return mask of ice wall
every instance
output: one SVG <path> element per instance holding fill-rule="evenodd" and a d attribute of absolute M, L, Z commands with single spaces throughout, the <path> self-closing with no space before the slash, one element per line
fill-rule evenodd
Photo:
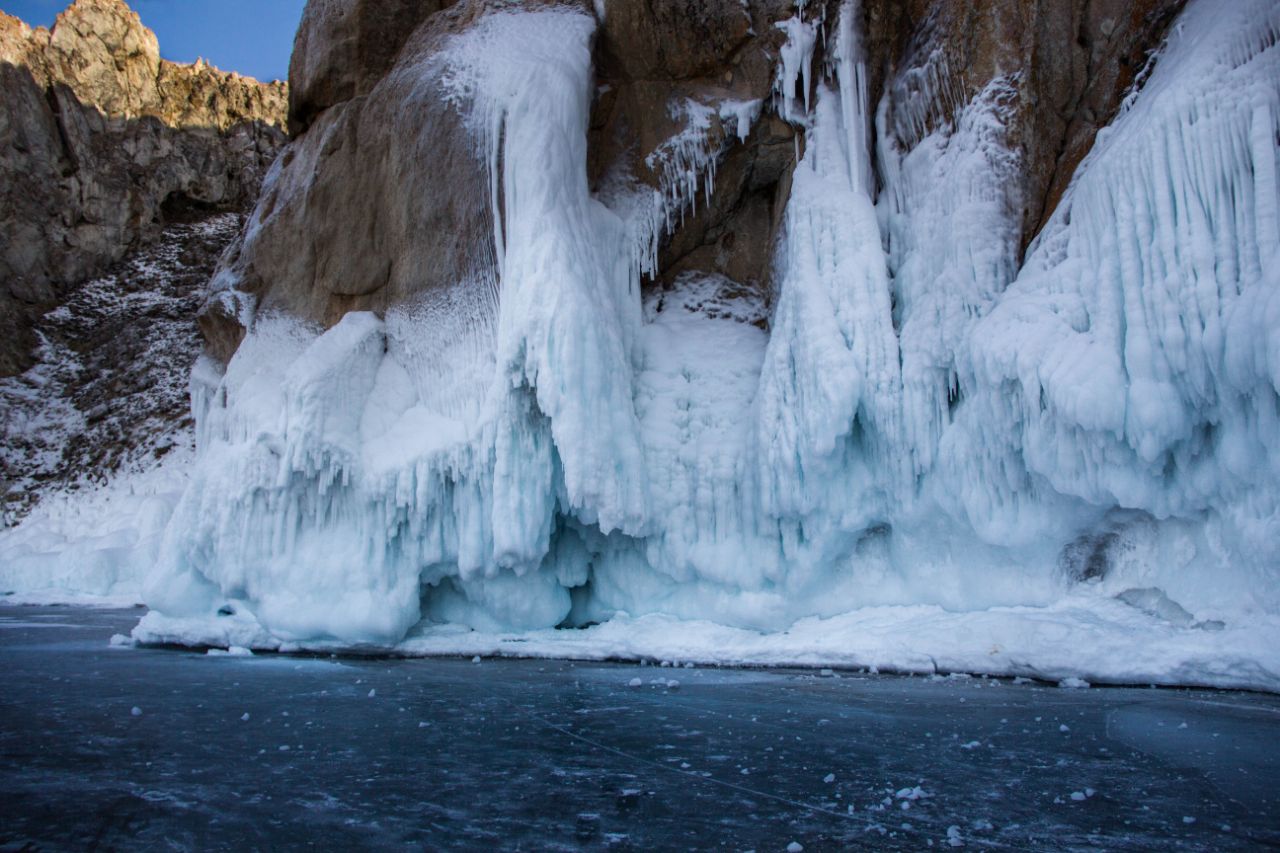
<path fill-rule="evenodd" d="M 489 323 L 467 312 L 468 335 L 454 328 L 462 318 L 445 310 L 395 313 L 384 322 L 369 314 L 351 314 L 321 336 L 281 318 L 260 317 L 200 416 L 205 439 L 192 487 L 178 509 L 164 555 L 149 585 L 149 600 L 163 612 L 192 613 L 226 598 L 284 637 L 328 636 L 349 641 L 396 639 L 420 619 L 422 586 L 437 587 L 430 606 L 443 618 L 513 626 L 556 624 L 568 613 L 569 596 L 552 563 L 545 563 L 557 504 L 602 531 L 638 532 L 647 517 L 649 500 L 631 390 L 634 341 L 639 324 L 639 291 L 621 220 L 588 195 L 585 168 L 594 20 L 578 13 L 493 13 L 448 46 L 421 81 L 456 104 L 489 161 L 500 288 Z M 471 341 L 423 356 L 415 337 Z M 479 396 L 476 406 L 444 407 L 440 401 Z M 455 392 L 419 385 L 423 372 Z"/>
<path fill-rule="evenodd" d="M 1240 3 L 1195 5 L 1182 17 L 1153 76 L 1129 109 L 1103 135 L 1056 214 L 1037 241 L 1017 281 L 977 330 L 972 368 L 977 387 L 1016 382 L 1024 401 L 1013 428 L 999 431 L 1019 444 L 1031 470 L 1044 476 L 1056 490 L 1094 503 L 1140 507 L 1159 517 L 1193 514 L 1223 506 L 1273 479 L 1276 375 L 1267 351 L 1275 337 L 1259 324 L 1273 302 L 1277 280 L 1276 169 L 1280 54 L 1274 47 L 1280 14 L 1274 6 Z"/>
<path fill-rule="evenodd" d="M 1024 483 L 1089 506 L 1139 510 L 1185 539 L 1180 571 L 1154 573 L 1187 596 L 1274 610 L 1280 601 L 1272 578 L 1280 560 L 1277 472 L 1278 383 L 1275 317 L 1279 267 L 1277 140 L 1280 129 L 1280 6 L 1266 2 L 1192 3 L 1178 22 L 1149 81 L 1114 124 L 1102 133 L 1058 210 L 1033 247 L 1016 281 L 974 329 L 967 367 L 976 398 L 966 411 L 952 458 L 964 458 L 966 447 L 1000 448 L 1025 468 Z M 1203 533 L 1189 534 L 1177 519 L 1202 521 Z M 966 507 L 971 516 L 989 511 L 986 498 Z"/>
<path fill-rule="evenodd" d="M 207 363 L 196 377 L 201 454 L 149 585 L 148 602 L 167 618 L 238 620 L 275 639 L 393 643 L 430 622 L 457 622 L 487 630 L 547 628 L 652 612 L 776 632 L 800 619 L 883 605 L 937 605 L 954 611 L 1049 605 L 1086 588 L 1112 609 L 1167 594 L 1195 621 L 1279 616 L 1276 487 L 1280 375 L 1277 154 L 1280 8 L 1274 1 L 1192 2 L 1147 84 L 1104 135 L 1020 270 L 1016 154 L 1005 128 L 1020 80 L 999 77 L 945 121 L 924 121 L 930 102 L 958 91 L 940 63 L 898 81 L 872 115 L 858 37 L 859 6 L 845 2 L 836 21 L 815 21 L 801 8 L 788 23 L 774 109 L 806 133 L 783 219 L 771 311 L 717 277 L 689 277 L 641 302 L 640 271 L 653 267 L 655 228 L 671 227 L 715 170 L 704 129 L 713 108 L 749 127 L 756 105 L 675 104 L 688 128 L 669 150 L 673 181 L 656 194 L 591 197 L 585 171 L 594 19 L 566 9 L 493 12 L 448 43 L 420 84 L 453 104 L 488 158 L 498 279 L 383 318 L 353 313 L 323 334 L 279 317 L 261 316 L 223 375 Z M 813 64 L 821 34 L 826 67 Z"/>

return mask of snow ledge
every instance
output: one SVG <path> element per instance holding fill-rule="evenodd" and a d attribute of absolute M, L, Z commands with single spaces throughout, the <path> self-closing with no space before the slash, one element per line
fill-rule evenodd
<path fill-rule="evenodd" d="M 269 651 L 375 653 L 411 656 L 492 656 L 594 660 L 668 660 L 706 665 L 832 667 L 912 674 L 966 673 L 1033 678 L 1053 682 L 1213 687 L 1280 692 L 1280 620 L 1268 619 L 1215 631 L 1176 626 L 1111 599 L 1081 593 L 1049 607 L 1006 607 L 974 612 L 950 612 L 933 605 L 869 607 L 831 618 L 805 618 L 781 633 L 761 633 L 699 620 L 682 620 L 663 615 L 621 616 L 584 629 L 548 629 L 511 633 L 472 631 L 456 625 L 419 625 L 405 641 L 392 645 L 350 644 L 321 640 L 293 641 L 266 633 L 249 614 L 197 619 L 171 618 L 154 611 L 145 615 L 131 636 L 138 645 L 237 646 Z"/>

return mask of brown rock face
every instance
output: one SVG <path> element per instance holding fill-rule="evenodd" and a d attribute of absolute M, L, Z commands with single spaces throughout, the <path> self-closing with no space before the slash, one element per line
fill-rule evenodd
<path fill-rule="evenodd" d="M 1022 249 L 1032 240 L 1050 215 L 1099 130 L 1109 123 L 1185 0 L 1045 0 L 1033 4 L 1014 0 L 978 0 L 966 4 L 937 0 L 911 0 L 905 3 L 867 2 L 865 23 L 874 103 L 885 92 L 899 143 L 909 150 L 924 132 L 952 119 L 953 113 L 997 77 L 1008 77 L 1016 94 L 1008 124 L 1008 146 L 1019 154 L 1023 165 L 1020 185 L 1012 190 L 1021 203 Z M 921 69 L 935 86 L 931 93 L 921 89 Z"/>
<path fill-rule="evenodd" d="M 795 151 L 794 129 L 769 114 L 767 103 L 771 95 L 778 52 L 786 38 L 775 24 L 793 14 L 790 3 L 779 0 L 744 5 L 736 0 L 653 4 L 639 0 L 609 2 L 596 49 L 596 68 L 602 93 L 595 105 L 589 144 L 591 174 L 597 185 L 619 170 L 650 186 L 659 187 L 670 164 L 653 156 L 671 137 L 685 129 L 688 119 L 672 107 L 688 101 L 710 106 L 729 101 L 760 101 L 762 113 L 746 140 L 738 140 L 732 123 L 714 115 L 708 137 L 709 148 L 723 152 L 709 198 L 699 193 L 697 204 L 685 211 L 677 229 L 663 237 L 659 255 L 660 283 L 668 283 L 684 272 L 718 273 L 765 294 L 776 228 L 785 199 Z"/>
<path fill-rule="evenodd" d="M 487 177 L 474 141 L 460 125 L 457 111 L 439 97 L 431 65 L 443 39 L 463 26 L 478 4 L 464 4 L 429 16 L 400 49 L 398 62 L 366 92 L 356 94 L 368 71 L 347 64 L 345 49 L 315 47 L 319 58 L 305 63 L 295 57 L 293 69 L 304 68 L 304 95 L 295 100 L 295 122 L 307 115 L 307 129 L 292 141 L 268 179 L 243 241 L 225 260 L 200 319 L 213 354 L 228 359 L 242 335 L 238 312 L 228 307 L 251 295 L 262 309 L 283 311 L 328 326 L 352 310 L 384 311 L 421 293 L 494 277 Z M 297 43 L 313 45 L 337 4 L 311 4 Z M 355 25 L 358 17 L 352 5 L 344 19 Z M 338 103 L 324 104 L 344 92 L 352 93 Z"/>
<path fill-rule="evenodd" d="M 7 238 L 0 246 L 0 376 L 19 372 L 31 362 L 31 320 L 50 306 L 65 286 L 80 282 L 119 259 L 131 245 L 154 238 L 173 209 L 184 206 L 235 207 L 252 203 L 263 174 L 284 141 L 285 85 L 266 85 L 200 64 L 184 66 L 160 60 L 155 37 L 120 0 L 77 0 L 49 31 L 31 27 L 0 13 L 0 232 Z"/>
<path fill-rule="evenodd" d="M 299 27 L 290 64 L 289 118 L 291 134 L 300 134 L 325 109 L 369 92 L 390 69 L 401 49 L 420 23 L 430 15 L 452 4 L 449 0 L 319 0 L 308 3 Z"/>
<path fill-rule="evenodd" d="M 213 354 L 228 359 L 245 331 L 239 325 L 245 300 L 325 326 L 354 309 L 384 311 L 432 291 L 494 283 L 486 169 L 456 110 L 443 107 L 433 85 L 432 59 L 444 40 L 502 5 L 490 0 L 373 3 L 369 0 L 311 0 L 298 33 L 291 68 L 290 124 L 296 135 L 251 220 L 246 237 L 225 262 L 201 318 Z M 701 175 L 696 199 L 685 196 L 660 240 L 653 286 L 665 287 L 678 276 L 693 273 L 723 275 L 767 303 L 777 234 L 805 130 L 778 117 L 772 106 L 780 52 L 787 37 L 778 24 L 797 13 L 790 0 L 607 0 L 594 45 L 596 88 L 588 137 L 588 177 L 603 198 L 618 181 L 671 193 L 673 140 L 693 127 L 693 111 L 709 117 L 700 143 L 715 161 L 715 181 Z M 813 58 L 813 88 L 823 75 L 827 40 L 843 9 L 855 9 L 867 52 L 870 104 L 882 104 L 895 149 L 907 152 L 997 78 L 1008 82 L 1004 144 L 1017 171 L 1008 176 L 1008 208 L 1020 227 L 1020 245 L 1009 246 L 1010 264 L 1038 231 L 1100 128 L 1112 117 L 1183 0 L 1041 0 L 980 0 L 964 4 L 941 0 L 865 0 L 860 4 L 810 0 L 805 19 L 826 21 Z M 744 140 L 721 105 L 752 102 L 762 107 Z M 597 3 L 560 1 L 598 15 Z M 526 0 L 527 7 L 556 0 Z"/>
<path fill-rule="evenodd" d="M 1082 159 L 1091 148 L 1098 131 L 1109 124 L 1118 111 L 1123 95 L 1134 86 L 1152 51 L 1159 44 L 1186 0 L 1096 0 L 1072 3 L 1060 23 L 1066 30 L 1077 34 L 1073 44 L 1061 45 L 1060 30 L 1043 21 L 1037 39 L 1042 47 L 1036 58 L 1036 70 L 1044 81 L 1044 98 L 1049 98 L 1049 109 L 1037 110 L 1029 138 L 1037 141 L 1032 147 L 1030 180 L 1033 190 L 1026 213 L 1024 244 L 1037 234 L 1056 207 Z"/>

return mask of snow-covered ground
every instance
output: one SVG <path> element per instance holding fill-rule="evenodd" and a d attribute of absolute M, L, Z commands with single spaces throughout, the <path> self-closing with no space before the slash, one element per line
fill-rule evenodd
<path fill-rule="evenodd" d="M 241 216 L 222 213 L 199 221 L 169 225 L 156 243 L 130 255 L 107 274 L 77 288 L 39 323 L 39 362 L 24 374 L 0 381 L 0 469 L 3 473 L 5 526 L 0 531 L 0 594 L 8 594 L 7 600 L 135 603 L 141 600 L 141 582 L 156 560 L 160 538 L 177 499 L 185 488 L 194 452 L 188 376 L 202 344 L 194 319 L 213 262 L 239 229 Z"/>
<path fill-rule="evenodd" d="M 544 629 L 520 632 L 476 631 L 461 625 L 422 625 L 399 643 L 354 645 L 368 652 L 413 656 L 472 655 L 593 660 L 663 660 L 710 664 L 863 668 L 874 671 L 921 674 L 971 673 L 1030 677 L 1072 685 L 1105 684 L 1197 685 L 1280 691 L 1280 667 L 1275 650 L 1280 621 L 1272 617 L 1238 627 L 1184 627 L 1109 597 L 1081 592 L 1046 607 L 1000 607 L 955 613 L 933 605 L 873 606 L 829 618 L 805 617 L 783 632 L 762 632 L 657 614 L 635 617 L 616 613 L 609 621 L 578 629 Z M 287 651 L 330 652 L 354 648 L 352 643 L 313 638 L 285 640 L 264 630 L 251 613 L 240 611 L 209 620 L 173 618 L 154 611 L 144 616 L 125 643 L 203 645 Z"/>

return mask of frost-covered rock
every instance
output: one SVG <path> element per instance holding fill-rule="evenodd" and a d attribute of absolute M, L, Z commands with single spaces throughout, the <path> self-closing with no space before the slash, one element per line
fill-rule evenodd
<path fill-rule="evenodd" d="M 201 338 L 193 318 L 218 257 L 235 236 L 244 217 L 232 212 L 166 227 L 156 244 L 132 254 L 105 274 L 79 286 L 33 326 L 40 341 L 35 365 L 18 376 L 0 379 L 0 588 L 36 600 L 57 600 L 84 595 L 106 597 L 131 606 L 140 600 L 141 583 L 155 561 L 165 525 L 185 485 L 194 449 L 189 384 L 192 367 L 201 353 Z"/>

